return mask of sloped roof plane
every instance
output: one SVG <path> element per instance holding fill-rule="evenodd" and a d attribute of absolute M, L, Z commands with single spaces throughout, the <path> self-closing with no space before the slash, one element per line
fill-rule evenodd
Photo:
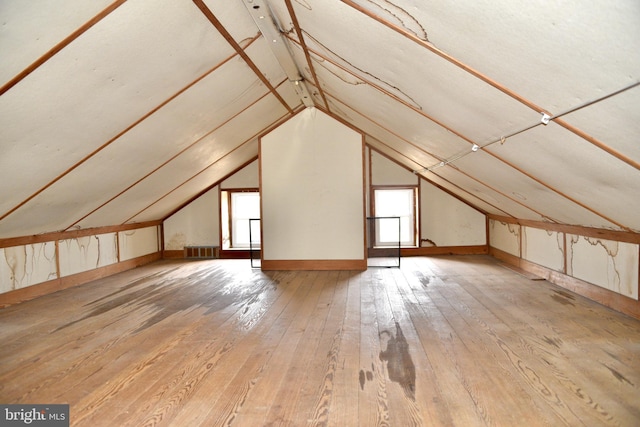
<path fill-rule="evenodd" d="M 257 137 L 305 107 L 299 84 L 310 92 L 314 106 L 362 131 L 369 145 L 488 215 L 635 232 L 640 232 L 640 45 L 640 4 L 636 1 L 539 3 L 501 0 L 489 2 L 466 1 L 451 3 L 411 0 L 297 0 L 169 1 L 127 0 L 86 2 L 67 0 L 65 8 L 52 8 L 50 3 L 10 0 L 0 3 L 0 50 L 2 56 L 0 100 L 0 238 L 162 219 L 257 156 Z M 273 43 L 284 44 L 297 68 L 299 80 L 284 68 Z M 280 33 L 278 39 L 263 36 L 255 20 L 265 19 Z"/>

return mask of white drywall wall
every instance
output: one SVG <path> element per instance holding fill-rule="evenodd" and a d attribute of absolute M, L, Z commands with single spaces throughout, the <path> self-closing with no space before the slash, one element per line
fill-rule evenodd
<path fill-rule="evenodd" d="M 364 260 L 364 220 L 363 161 L 363 136 L 316 109 L 306 109 L 262 138 L 260 146 L 263 249 L 263 260 Z"/>

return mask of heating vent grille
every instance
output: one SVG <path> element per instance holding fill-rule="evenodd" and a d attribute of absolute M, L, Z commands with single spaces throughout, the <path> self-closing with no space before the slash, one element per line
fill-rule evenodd
<path fill-rule="evenodd" d="M 217 246 L 184 246 L 184 257 L 190 259 L 214 259 L 218 258 L 219 252 Z"/>

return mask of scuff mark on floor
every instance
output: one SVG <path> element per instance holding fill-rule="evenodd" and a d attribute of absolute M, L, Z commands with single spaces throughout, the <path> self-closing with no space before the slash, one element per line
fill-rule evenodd
<path fill-rule="evenodd" d="M 632 386 L 636 386 L 634 384 L 623 375 L 621 374 L 616 370 L 604 364 L 603 364 L 611 373 L 618 381 L 627 383 L 628 384 Z"/>

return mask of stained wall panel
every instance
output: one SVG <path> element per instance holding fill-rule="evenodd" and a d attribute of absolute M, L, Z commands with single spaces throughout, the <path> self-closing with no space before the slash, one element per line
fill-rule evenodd
<path fill-rule="evenodd" d="M 219 194 L 218 187 L 216 186 L 168 218 L 164 222 L 164 250 L 181 250 L 186 246 L 218 246 L 220 242 L 219 229 Z"/>
<path fill-rule="evenodd" d="M 154 226 L 138 229 L 123 231 L 118 232 L 118 237 L 120 261 L 124 261 L 156 252 L 159 250 L 159 241 L 158 228 Z"/>
<path fill-rule="evenodd" d="M 520 257 L 520 245 L 521 233 L 519 225 L 506 223 L 494 220 L 490 220 L 489 224 L 490 242 L 490 246 L 494 247 L 515 256 Z"/>
<path fill-rule="evenodd" d="M 629 297 L 638 300 L 639 245 L 614 241 L 567 234 L 567 274 L 577 278 Z"/>
<path fill-rule="evenodd" d="M 6 292 L 26 287 L 53 279 L 57 278 L 56 253 L 55 242 L 40 243 L 4 248 L 0 248 L 0 293 Z"/>
<path fill-rule="evenodd" d="M 560 272 L 564 272 L 564 233 L 555 232 L 531 227 L 522 227 L 522 258 L 554 270 Z"/>
<path fill-rule="evenodd" d="M 59 252 L 60 274 L 61 277 L 90 270 L 109 265 L 115 264 L 118 260 L 116 233 L 106 233 L 108 234 L 94 235 L 62 240 L 58 242 Z"/>

